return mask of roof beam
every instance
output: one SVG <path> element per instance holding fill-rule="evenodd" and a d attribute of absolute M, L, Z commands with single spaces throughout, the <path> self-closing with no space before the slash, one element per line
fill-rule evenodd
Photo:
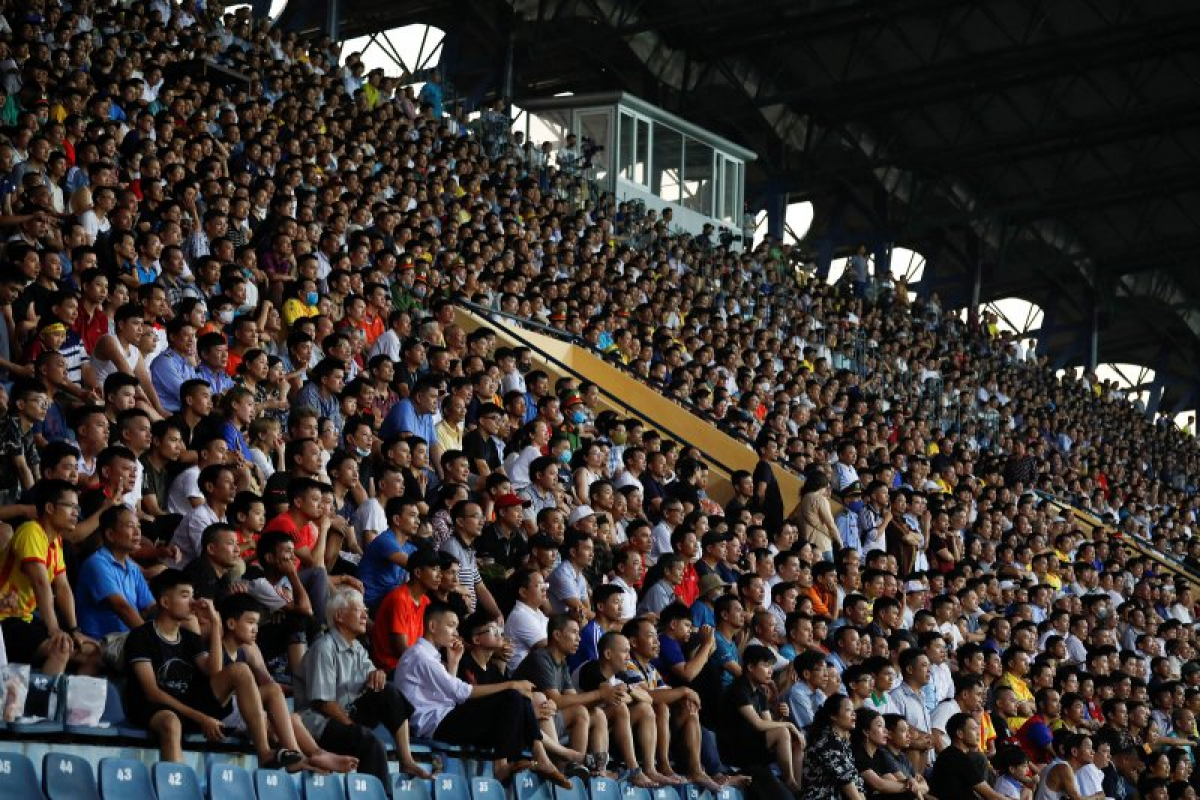
<path fill-rule="evenodd" d="M 1095 70 L 1172 51 L 1177 52 L 1200 48 L 1200 4 L 1183 13 L 1044 42 L 1038 45 L 975 54 L 916 69 L 884 74 L 847 83 L 802 87 L 758 98 L 760 105 L 785 103 L 797 105 L 810 113 L 843 121 L 853 119 L 872 120 L 893 112 L 1021 85 L 1058 78 L 1071 69 Z"/>

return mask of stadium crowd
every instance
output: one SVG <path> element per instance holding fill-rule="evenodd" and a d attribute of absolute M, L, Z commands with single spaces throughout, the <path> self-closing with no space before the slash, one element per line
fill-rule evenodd
<path fill-rule="evenodd" d="M 389 766 L 422 777 L 410 739 L 431 738 L 490 750 L 501 779 L 528 768 L 563 786 L 567 775 L 619 774 L 632 785 L 741 785 L 757 796 L 950 798 L 967 786 L 982 800 L 1193 798 L 1200 688 L 1192 583 L 1121 547 L 1121 537 L 1141 537 L 1196 569 L 1197 450 L 1191 436 L 1147 416 L 1095 376 L 1063 377 L 993 325 L 854 270 L 837 286 L 793 268 L 790 247 L 769 242 L 744 252 L 589 190 L 576 143 L 536 148 L 508 135 L 502 103 L 472 123 L 446 102 L 436 76 L 418 92 L 325 41 L 305 41 L 217 4 L 0 1 L 0 187 L 3 423 L 0 427 L 0 653 L 47 673 L 105 674 L 122 683 L 129 722 L 153 731 L 165 760 L 181 759 L 184 733 L 245 733 L 262 765 L 387 775 Z M 503 346 L 489 327 L 465 328 L 455 310 L 460 301 L 560 330 L 756 449 L 757 469 L 733 474 L 730 500 L 711 498 L 705 453 L 604 408 L 601 387 L 546 375 L 526 348 Z M 1113 523 L 1091 537 L 1050 495 Z M 803 475 L 801 497 L 783 498 L 775 468 Z"/>

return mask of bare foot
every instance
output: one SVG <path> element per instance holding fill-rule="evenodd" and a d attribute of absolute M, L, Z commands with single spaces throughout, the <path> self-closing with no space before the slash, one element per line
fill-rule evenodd
<path fill-rule="evenodd" d="M 431 773 L 425 769 L 415 761 L 401 762 L 399 771 L 414 779 L 428 779 L 434 777 Z"/>
<path fill-rule="evenodd" d="M 721 785 L 736 788 L 741 788 L 750 785 L 751 781 L 751 777 L 747 775 L 718 775 L 717 782 Z"/>
<path fill-rule="evenodd" d="M 644 770 L 643 773 L 647 778 L 656 784 L 661 785 L 677 785 L 675 781 L 669 776 L 655 770 Z"/>
<path fill-rule="evenodd" d="M 640 788 L 652 789 L 657 787 L 657 783 L 648 776 L 645 772 L 638 770 L 630 775 L 627 779 L 627 784 Z"/>
<path fill-rule="evenodd" d="M 532 770 L 541 777 L 561 788 L 569 790 L 573 788 L 572 782 L 552 764 L 546 764 L 544 765 L 535 765 Z"/>
<path fill-rule="evenodd" d="M 702 771 L 697 773 L 690 773 L 686 776 L 688 781 L 714 793 L 719 792 L 722 786 Z"/>
<path fill-rule="evenodd" d="M 497 765 L 494 770 L 496 779 L 502 783 L 506 782 L 513 774 L 533 768 L 533 761 L 526 759 L 523 759 L 507 763 L 502 766 Z"/>
<path fill-rule="evenodd" d="M 306 759 L 306 767 L 315 771 L 331 773 L 348 773 L 356 770 L 358 766 L 358 759 L 350 756 L 335 754 L 324 750 L 320 750 Z"/>

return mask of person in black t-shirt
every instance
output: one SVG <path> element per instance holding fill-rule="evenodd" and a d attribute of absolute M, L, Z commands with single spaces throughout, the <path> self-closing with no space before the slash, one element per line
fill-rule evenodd
<path fill-rule="evenodd" d="M 502 467 L 501 455 L 494 438 L 499 434 L 504 412 L 501 407 L 493 403 L 484 403 L 478 409 L 478 426 L 464 435 L 462 449 L 468 458 L 470 473 L 485 478 Z"/>
<path fill-rule="evenodd" d="M 512 644 L 503 640 L 503 625 L 500 620 L 489 616 L 485 611 L 467 616 L 459 628 L 467 649 L 457 671 L 458 678 L 472 685 L 492 685 L 507 681 L 504 668 L 512 652 Z M 535 710 L 539 707 L 535 701 Z"/>
<path fill-rule="evenodd" d="M 125 706 L 131 723 L 148 728 L 159 736 L 162 761 L 182 762 L 182 734 L 187 730 L 202 732 L 209 741 L 220 741 L 224 735 L 222 721 L 231 711 L 231 700 L 235 697 L 262 768 L 288 767 L 304 760 L 303 754 L 293 749 L 271 749 L 264 706 L 254 673 L 246 663 L 224 664 L 221 619 L 210 600 L 194 600 L 192 587 L 181 571 L 168 568 L 153 579 L 152 589 L 159 611 L 155 619 L 129 633 L 125 649 L 128 682 Z M 206 618 L 211 632 L 207 640 L 181 626 L 193 614 Z"/>
<path fill-rule="evenodd" d="M 776 784 L 770 766 L 778 763 L 783 783 L 793 792 L 798 788 L 803 738 L 796 726 L 788 721 L 774 719 L 766 688 L 772 683 L 775 655 L 763 645 L 749 645 L 742 655 L 742 673 L 725 691 L 719 707 L 716 733 L 722 760 L 747 771 L 752 777 L 756 787 Z"/>
<path fill-rule="evenodd" d="M 951 744 L 939 754 L 929 777 L 930 792 L 936 797 L 946 798 L 961 797 L 967 789 L 982 800 L 1000 800 L 1001 796 L 988 783 L 988 766 L 985 758 L 978 750 L 980 731 L 978 722 L 969 714 L 961 713 L 952 716 L 946 724 L 946 734 Z"/>

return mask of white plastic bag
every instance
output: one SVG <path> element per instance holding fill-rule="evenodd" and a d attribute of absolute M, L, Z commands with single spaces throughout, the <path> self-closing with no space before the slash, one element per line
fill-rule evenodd
<path fill-rule="evenodd" d="M 105 708 L 107 697 L 107 681 L 101 678 L 86 676 L 69 676 L 67 680 L 66 703 L 66 724 L 83 726 L 98 727 Z"/>
<path fill-rule="evenodd" d="M 25 664 L 7 664 L 0 668 L 0 679 L 4 688 L 3 703 L 3 720 L 10 723 L 23 716 L 28 693 L 30 673 L 30 666 Z"/>

